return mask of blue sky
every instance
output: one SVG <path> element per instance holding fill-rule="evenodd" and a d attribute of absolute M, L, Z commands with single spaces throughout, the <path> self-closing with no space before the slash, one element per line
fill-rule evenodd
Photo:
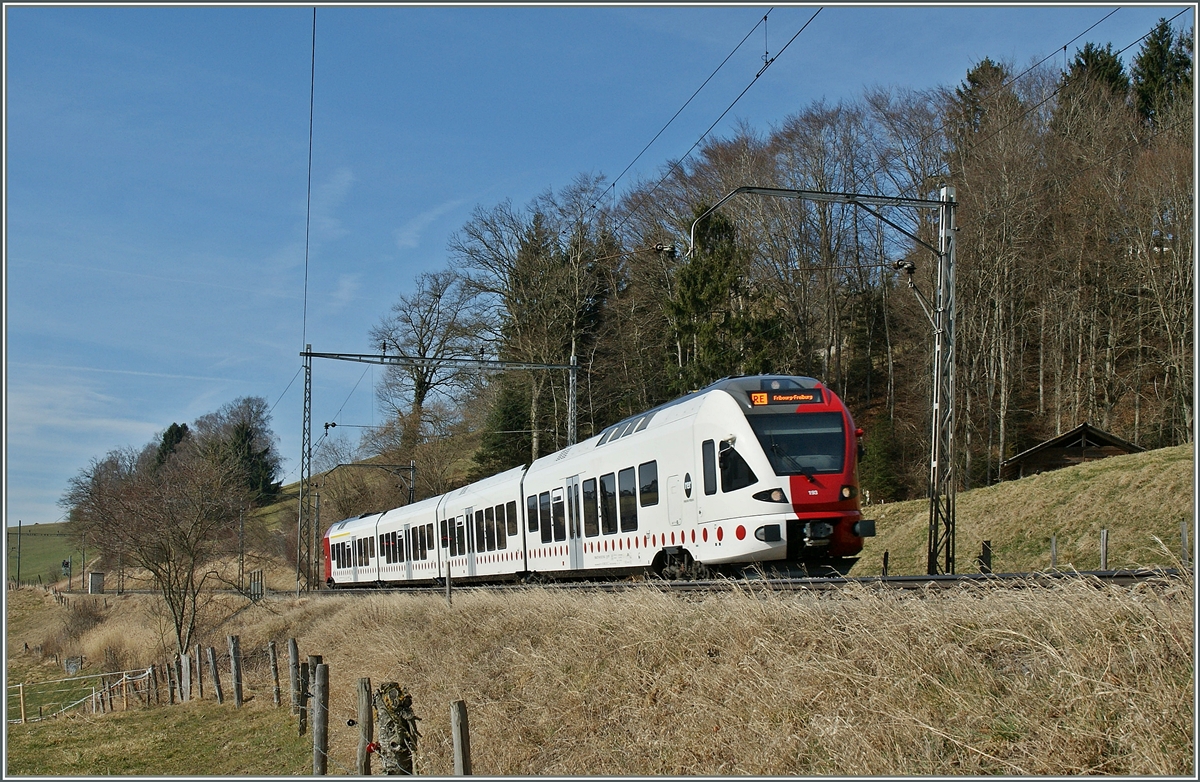
<path fill-rule="evenodd" d="M 617 186 L 620 190 L 687 151 L 762 68 L 764 50 L 776 56 L 818 6 L 634 7 L 318 7 L 307 309 L 304 304 L 312 7 L 65 7 L 5 6 L 5 518 L 8 525 L 62 520 L 57 501 L 71 476 L 114 447 L 143 445 L 173 422 L 188 422 L 240 396 L 263 396 L 271 406 L 288 481 L 297 478 L 302 418 L 301 358 L 305 340 L 320 352 L 372 352 L 367 333 L 420 273 L 447 266 L 446 242 L 478 205 L 523 204 L 547 188 L 560 189 L 582 172 L 618 175 L 767 12 L 768 18 Z M 817 100 L 855 100 L 868 86 L 952 87 L 984 56 L 1026 66 L 1061 49 L 1118 6 L 825 6 L 713 131 L 720 137 L 739 120 L 764 131 Z M 379 368 L 317 360 L 313 386 L 314 439 L 328 420 L 350 428 L 380 422 L 371 387 Z M 1124 48 L 1185 6 L 1126 5 L 1067 48 L 1069 57 L 1087 41 Z M 1177 30 L 1194 24 L 1190 9 L 1173 22 Z"/>

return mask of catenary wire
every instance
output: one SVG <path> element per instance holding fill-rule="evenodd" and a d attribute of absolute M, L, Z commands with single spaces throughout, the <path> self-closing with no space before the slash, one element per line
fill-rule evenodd
<path fill-rule="evenodd" d="M 977 142 L 983 144 L 1024 119 L 1031 113 L 1044 105 L 1060 93 L 1064 86 L 1062 82 L 1044 98 L 1029 108 L 1019 116 L 994 131 Z M 1116 53 L 1122 54 L 1143 41 L 1152 33 L 1152 29 Z M 951 173 L 948 168 L 944 167 L 937 172 L 934 176 L 947 176 Z M 1191 8 L 1185 8 L 1167 21 L 1171 22 L 1187 12 Z M 910 192 L 915 185 L 904 192 Z M 1015 80 L 1011 80 L 1005 84 L 1010 84 Z M 943 126 L 940 131 L 946 130 Z"/>
<path fill-rule="evenodd" d="M 734 48 L 675 113 L 650 141 L 613 181 L 609 186 L 592 204 L 590 208 L 594 209 L 607 194 L 615 189 L 616 185 L 685 109 L 742 46 L 760 25 L 765 25 L 769 13 L 775 9 L 771 8 Z"/>
<path fill-rule="evenodd" d="M 684 155 L 674 162 L 666 173 L 658 181 L 650 191 L 640 198 L 639 203 L 633 207 L 621 222 L 615 227 L 614 232 L 618 232 L 647 201 L 670 176 L 679 168 L 682 163 L 709 134 L 716 126 L 732 109 L 766 71 L 786 50 L 809 25 L 824 7 L 818 9 L 814 13 L 780 51 L 776 56 L 768 59 L 743 90 L 697 140 Z"/>
<path fill-rule="evenodd" d="M 309 270 L 311 211 L 312 154 L 313 148 L 313 125 L 315 94 L 315 47 L 316 25 L 316 8 L 314 6 L 312 20 L 312 45 L 310 65 L 310 104 L 308 143 L 307 183 L 307 195 L 305 241 L 305 265 L 303 295 L 302 322 L 302 344 L 306 344 L 307 300 L 307 293 Z"/>

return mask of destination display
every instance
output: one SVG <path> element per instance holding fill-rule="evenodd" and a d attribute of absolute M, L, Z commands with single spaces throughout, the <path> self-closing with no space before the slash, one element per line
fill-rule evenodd
<path fill-rule="evenodd" d="M 809 390 L 767 391 L 750 392 L 749 396 L 752 406 L 780 405 L 785 404 L 792 405 L 818 403 L 823 401 L 820 388 Z"/>

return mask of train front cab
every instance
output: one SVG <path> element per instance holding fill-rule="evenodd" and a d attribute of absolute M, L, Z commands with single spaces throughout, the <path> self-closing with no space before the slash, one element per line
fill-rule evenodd
<path fill-rule="evenodd" d="M 875 534 L 873 521 L 863 520 L 858 497 L 857 465 L 860 433 L 840 399 L 815 379 L 799 377 L 769 376 L 730 379 L 718 385 L 728 393 L 712 395 L 697 417 L 695 438 L 701 475 L 699 521 L 704 526 L 717 520 L 733 533 L 730 546 L 706 562 L 716 564 L 753 560 L 772 564 L 779 569 L 816 573 L 847 572 L 862 547 L 863 537 Z"/>

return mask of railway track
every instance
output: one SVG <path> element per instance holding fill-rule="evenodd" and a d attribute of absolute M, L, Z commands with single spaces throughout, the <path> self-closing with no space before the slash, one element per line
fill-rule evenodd
<path fill-rule="evenodd" d="M 641 577 L 607 581 L 584 580 L 572 581 L 551 581 L 529 584 L 512 582 L 493 584 L 452 583 L 452 593 L 472 591 L 519 591 L 537 589 L 616 592 L 648 588 L 677 593 L 747 590 L 832 592 L 854 585 L 884 589 L 912 591 L 963 588 L 1045 588 L 1072 581 L 1089 581 L 1097 585 L 1131 586 L 1143 583 L 1175 581 L 1195 575 L 1192 568 L 1149 568 L 1136 570 L 1048 571 L 1029 573 L 978 573 L 943 575 L 852 576 L 822 576 L 773 578 L 754 573 L 742 578 L 725 577 L 705 580 L 669 580 Z M 324 589 L 300 593 L 305 596 L 325 597 L 337 595 L 404 594 L 445 594 L 445 583 L 402 586 Z M 264 594 L 265 599 L 288 599 L 298 596 L 294 590 L 268 590 Z M 124 594 L 158 594 L 154 589 L 125 589 Z"/>
<path fill-rule="evenodd" d="M 671 592 L 713 592 L 743 590 L 798 591 L 832 592 L 852 585 L 903 590 L 941 590 L 978 587 L 1029 588 L 1045 588 L 1072 581 L 1090 581 L 1098 585 L 1130 586 L 1142 583 L 1171 582 L 1192 575 L 1192 569 L 1153 569 L 1090 571 L 1057 571 L 1030 573 L 982 573 L 943 575 L 853 576 L 769 578 L 756 575 L 744 578 L 724 578 L 707 580 L 675 581 L 642 578 L 611 581 L 569 581 L 532 584 L 451 584 L 452 592 L 487 590 L 516 591 L 532 589 L 618 591 L 650 588 Z M 307 593 L 313 595 L 445 593 L 445 585 L 325 590 Z M 268 592 L 267 597 L 277 598 L 294 597 L 294 592 Z"/>

